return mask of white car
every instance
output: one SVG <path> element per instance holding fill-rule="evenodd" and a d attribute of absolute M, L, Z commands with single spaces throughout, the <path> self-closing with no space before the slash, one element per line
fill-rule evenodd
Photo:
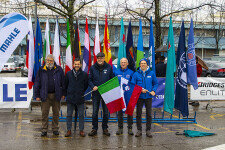
<path fill-rule="evenodd" d="M 3 65 L 2 71 L 5 71 L 16 72 L 16 68 L 15 64 L 13 60 L 15 60 L 11 57 L 10 57 L 7 62 L 8 63 L 4 64 L 4 67 Z"/>

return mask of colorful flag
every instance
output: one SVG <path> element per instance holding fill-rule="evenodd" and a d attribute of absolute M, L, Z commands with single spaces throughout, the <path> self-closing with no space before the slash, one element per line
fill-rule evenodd
<path fill-rule="evenodd" d="M 129 22 L 128 31 L 127 39 L 126 50 L 126 57 L 128 60 L 128 64 L 129 62 L 128 68 L 134 71 L 136 71 L 135 63 L 134 54 L 133 42 L 133 38 L 131 26 L 131 21 Z"/>
<path fill-rule="evenodd" d="M 90 43 L 88 29 L 88 21 L 86 17 L 86 21 L 85 34 L 84 46 L 83 57 L 83 71 L 87 72 L 89 75 L 89 71 L 91 66 L 91 58 Z"/>
<path fill-rule="evenodd" d="M 81 45 L 79 35 L 78 18 L 77 20 L 76 18 L 75 31 L 75 40 L 74 45 L 75 43 L 74 49 L 72 51 L 73 61 L 75 58 L 79 58 L 81 54 Z"/>
<path fill-rule="evenodd" d="M 123 99 L 121 95 L 121 92 L 118 77 L 114 77 L 105 83 L 99 86 L 98 85 L 98 90 L 102 97 L 108 109 L 111 114 L 121 110 L 125 108 L 124 100 Z"/>
<path fill-rule="evenodd" d="M 125 39 L 125 35 L 124 28 L 123 17 L 120 22 L 121 24 L 120 36 L 119 47 L 118 56 L 117 65 L 117 69 L 120 69 L 120 62 L 121 58 L 125 57 L 126 59 L 126 54 Z"/>
<path fill-rule="evenodd" d="M 101 52 L 100 40 L 99 35 L 99 28 L 98 23 L 98 19 L 97 17 L 96 26 L 95 35 L 94 48 L 93 52 L 94 60 L 94 64 L 97 60 L 97 59 L 96 55 L 100 52 Z"/>
<path fill-rule="evenodd" d="M 26 44 L 28 44 L 27 48 L 28 46 L 27 52 L 28 50 L 28 62 L 27 66 L 28 70 L 28 85 L 29 89 L 32 89 L 32 87 L 34 84 L 32 78 L 33 78 L 34 64 L 34 35 L 33 33 L 32 20 L 30 16 L 29 20 L 29 24 L 28 29 L 29 27 L 28 39 L 28 43 Z"/>
<path fill-rule="evenodd" d="M 42 42 L 42 35 L 40 25 L 38 17 L 37 19 L 37 24 L 36 31 L 35 44 L 35 48 L 34 63 L 34 72 L 32 73 L 34 73 L 33 77 L 34 75 L 33 82 L 34 82 L 36 75 L 42 63 L 41 62 L 41 58 L 43 57 Z"/>
<path fill-rule="evenodd" d="M 176 61 L 178 68 L 176 82 L 176 86 L 175 103 L 175 108 L 180 111 L 183 116 L 185 117 L 189 115 L 188 104 L 188 99 L 187 82 L 187 71 L 186 67 L 187 63 L 186 54 L 185 34 L 184 21 L 182 21 L 182 23 L 179 40 L 177 51 L 177 57 Z"/>
<path fill-rule="evenodd" d="M 173 113 L 174 103 L 174 73 L 176 72 L 176 68 L 175 51 L 174 39 L 173 30 L 172 19 L 170 16 L 170 21 L 168 34 L 167 47 L 167 62 L 166 77 L 165 90 L 164 107 L 164 111 L 166 111 L 172 114 Z"/>
<path fill-rule="evenodd" d="M 104 55 L 105 53 L 105 61 L 112 66 L 112 60 L 111 55 L 110 42 L 108 28 L 107 15 L 105 15 L 106 19 L 105 17 L 105 25 L 104 36 L 103 51 Z"/>
<path fill-rule="evenodd" d="M 72 54 L 71 47 L 70 34 L 69 25 L 69 21 L 67 18 L 67 41 L 66 56 L 66 60 L 65 71 L 65 75 L 68 71 L 72 70 Z"/>
<path fill-rule="evenodd" d="M 139 21 L 139 34 L 138 38 L 137 51 L 136 66 L 137 69 L 139 67 L 139 63 L 142 58 L 144 58 L 143 46 L 143 42 L 142 29 L 142 22 L 140 18 Z"/>
<path fill-rule="evenodd" d="M 149 62 L 151 70 L 155 72 L 155 51 L 154 42 L 153 27 L 152 16 L 150 19 L 150 29 L 149 44 L 149 58 L 150 64 Z"/>
<path fill-rule="evenodd" d="M 60 38 L 59 33 L 58 18 L 56 21 L 55 29 L 54 44 L 54 48 L 53 55 L 55 59 L 56 64 L 60 66 L 61 66 L 60 53 Z"/>
<path fill-rule="evenodd" d="M 123 98 L 125 103 L 126 109 L 125 113 L 131 116 L 133 115 L 133 112 L 137 102 L 142 90 L 142 87 L 139 86 L 130 82 L 126 79 L 122 77 L 121 78 L 121 92 L 123 96 L 124 94 L 124 97 Z"/>
<path fill-rule="evenodd" d="M 187 59 L 187 83 L 192 85 L 195 90 L 198 88 L 197 74 L 196 63 L 195 47 L 194 40 L 193 22 L 193 21 L 191 18 L 190 29 L 188 38 L 188 42 Z"/>
<path fill-rule="evenodd" d="M 44 45 L 43 56 L 43 60 L 44 62 L 48 54 L 51 54 L 51 44 L 50 37 L 49 22 L 47 18 L 46 23 L 45 34 Z"/>

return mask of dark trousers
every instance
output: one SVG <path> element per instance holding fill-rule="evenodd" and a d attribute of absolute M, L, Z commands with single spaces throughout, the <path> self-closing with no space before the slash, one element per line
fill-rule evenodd
<path fill-rule="evenodd" d="M 107 123 L 108 125 L 109 112 L 107 107 L 101 96 L 98 94 L 96 94 L 92 96 L 93 111 L 92 118 L 92 122 L 93 128 L 91 129 L 98 130 L 98 116 L 100 101 L 101 103 L 101 105 L 103 110 L 103 114 L 102 129 L 104 130 L 108 128 L 108 127 Z"/>
<path fill-rule="evenodd" d="M 124 129 L 123 128 L 123 114 L 122 110 L 118 112 L 118 128 Z M 127 119 L 128 129 L 132 129 L 133 121 L 133 116 L 127 115 Z"/>
<path fill-rule="evenodd" d="M 79 117 L 79 130 L 82 131 L 84 130 L 84 104 L 82 104 L 78 105 L 70 103 L 67 103 L 67 130 L 71 130 L 72 126 L 73 111 L 74 111 L 77 106 L 77 110 Z"/>
<path fill-rule="evenodd" d="M 43 132 L 47 132 L 48 130 L 48 121 L 50 106 L 52 106 L 53 117 L 52 122 L 52 130 L 54 131 L 58 131 L 59 128 L 58 123 L 59 125 L 59 117 L 60 105 L 60 101 L 57 101 L 55 98 L 55 94 L 53 93 L 49 94 L 48 95 L 47 100 L 41 103 L 42 119 L 42 130 Z"/>
<path fill-rule="evenodd" d="M 152 99 L 150 98 L 148 99 L 138 99 L 137 104 L 136 113 L 137 111 L 136 116 L 137 114 L 136 118 L 137 128 L 138 130 L 142 130 L 142 112 L 143 104 L 145 104 L 146 110 L 146 120 L 147 118 L 146 125 L 146 131 L 150 130 L 151 128 L 152 117 L 151 116 L 152 103 Z"/>

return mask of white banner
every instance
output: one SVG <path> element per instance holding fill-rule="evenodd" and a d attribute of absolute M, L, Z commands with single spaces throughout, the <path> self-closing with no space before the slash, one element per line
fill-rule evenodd
<path fill-rule="evenodd" d="M 33 94 L 33 89 L 29 90 L 28 85 L 28 78 L 18 77 L 0 77 L 0 108 L 29 108 Z"/>
<path fill-rule="evenodd" d="M 28 32 L 28 21 L 26 17 L 21 14 L 17 13 L 10 13 L 1 18 L 0 23 L 0 64 L 0 72 L 7 61 L 13 52 L 26 35 Z"/>
<path fill-rule="evenodd" d="M 192 100 L 225 100 L 225 80 L 224 78 L 220 78 L 198 77 L 198 89 L 196 90 L 195 91 L 191 85 L 190 98 Z"/>

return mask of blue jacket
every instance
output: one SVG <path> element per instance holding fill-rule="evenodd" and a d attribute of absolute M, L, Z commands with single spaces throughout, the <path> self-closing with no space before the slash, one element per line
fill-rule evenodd
<path fill-rule="evenodd" d="M 114 70 L 114 73 L 116 77 L 117 75 L 120 83 L 121 81 L 121 77 L 122 77 L 130 81 L 131 81 L 132 77 L 134 73 L 133 71 L 127 68 L 123 70 L 124 69 L 119 68 L 121 69 L 118 69 Z"/>
<path fill-rule="evenodd" d="M 137 72 L 135 72 L 132 78 L 132 81 L 131 82 L 136 84 L 149 91 L 149 92 L 154 91 L 156 92 L 158 85 L 158 83 L 155 73 L 149 69 L 147 69 L 144 73 L 141 69 L 137 70 Z M 138 98 L 145 99 L 152 98 L 152 94 L 151 96 L 148 92 L 146 93 L 141 93 L 140 97 Z"/>
<path fill-rule="evenodd" d="M 37 73 L 35 80 L 34 88 L 34 92 L 35 98 L 41 98 L 41 101 L 46 101 L 46 99 L 48 95 L 48 79 L 47 68 L 45 64 L 44 66 L 40 67 Z M 60 101 L 62 96 L 64 96 L 66 95 L 65 82 L 65 78 L 64 73 L 61 67 L 55 64 L 54 68 L 54 72 L 53 76 L 55 88 L 55 99 L 58 101 Z"/>

